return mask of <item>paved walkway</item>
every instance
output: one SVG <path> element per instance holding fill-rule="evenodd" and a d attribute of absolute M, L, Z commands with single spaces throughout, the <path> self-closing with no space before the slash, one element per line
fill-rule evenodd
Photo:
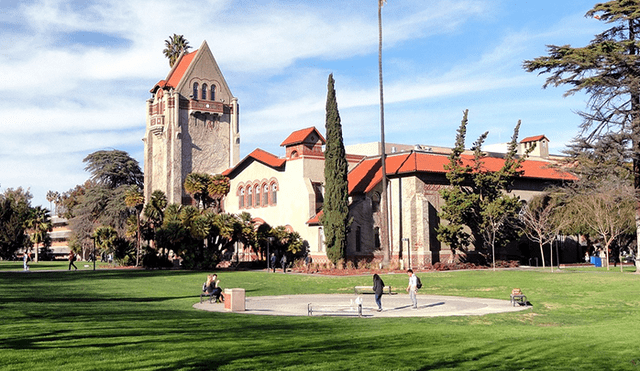
<path fill-rule="evenodd" d="M 321 294 L 317 295 L 299 295 L 246 297 L 246 311 L 241 313 L 258 315 L 307 316 L 309 303 L 314 309 L 315 315 L 358 316 L 356 302 L 357 298 L 362 298 L 362 313 L 364 317 L 424 317 L 481 315 L 493 313 L 513 312 L 529 309 L 531 306 L 512 306 L 509 300 L 504 300 L 433 295 L 418 295 L 418 309 L 412 309 L 409 294 L 383 295 L 382 299 L 383 311 L 378 313 L 373 294 L 358 295 L 350 294 Z M 206 301 L 201 304 L 197 303 L 192 306 L 196 309 L 219 312 L 227 312 L 222 303 L 213 304 Z"/>

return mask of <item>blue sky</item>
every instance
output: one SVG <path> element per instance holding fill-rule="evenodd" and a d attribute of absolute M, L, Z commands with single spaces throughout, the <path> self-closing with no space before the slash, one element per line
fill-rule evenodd
<path fill-rule="evenodd" d="M 30 189 L 34 196 L 33 205 L 49 205 L 44 196 L 48 190 L 63 192 L 88 179 L 82 159 L 91 152 L 104 149 L 126 150 L 143 165 L 143 138 L 145 125 L 145 102 L 154 83 L 165 78 L 170 68 L 162 53 L 165 39 L 174 33 L 183 34 L 195 49 L 206 39 L 241 109 L 241 157 L 258 147 L 280 156 L 285 152 L 278 146 L 291 131 L 315 125 L 323 133 L 327 75 L 334 73 L 345 144 L 379 141 L 377 0 L 269 1 L 263 0 L 137 1 L 0 0 L 0 97 L 0 191 L 21 186 Z M 544 133 L 550 140 L 551 151 L 558 154 L 578 132 L 579 116 L 574 112 L 585 109 L 585 96 L 563 97 L 564 88 L 541 89 L 545 77 L 523 71 L 522 61 L 547 54 L 545 44 L 583 46 L 607 25 L 583 15 L 595 4 L 579 0 L 532 1 L 498 0 L 389 0 L 383 9 L 384 43 L 383 54 L 386 142 L 452 147 L 464 109 L 469 109 L 468 146 L 484 131 L 490 131 L 486 144 L 507 142 L 518 120 L 522 120 L 520 138 Z"/>

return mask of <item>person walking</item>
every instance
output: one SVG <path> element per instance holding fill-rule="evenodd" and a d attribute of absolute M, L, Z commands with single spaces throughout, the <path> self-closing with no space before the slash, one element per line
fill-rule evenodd
<path fill-rule="evenodd" d="M 412 307 L 413 309 L 417 309 L 417 300 L 416 296 L 417 290 L 417 278 L 412 269 L 408 269 L 407 271 L 409 278 L 409 283 L 407 287 L 406 291 L 409 292 L 411 300 L 413 305 Z"/>
<path fill-rule="evenodd" d="M 73 250 L 70 250 L 69 257 L 68 256 L 69 262 L 69 266 L 68 270 L 71 270 L 72 265 L 77 271 L 77 268 L 74 263 L 76 259 L 75 252 L 74 254 Z"/>
<path fill-rule="evenodd" d="M 29 271 L 29 267 L 28 262 L 30 259 L 29 253 L 26 250 L 25 253 L 23 255 L 23 265 L 24 271 Z"/>
<path fill-rule="evenodd" d="M 283 254 L 281 259 L 281 263 L 284 275 L 285 273 L 286 275 L 286 271 L 287 259 L 286 254 Z"/>
<path fill-rule="evenodd" d="M 373 277 L 373 290 L 375 294 L 375 301 L 378 307 L 378 312 L 382 312 L 381 297 L 383 293 L 384 283 L 378 274 L 374 274 Z"/>
<path fill-rule="evenodd" d="M 276 265 L 276 257 L 274 253 L 272 253 L 270 259 L 272 271 L 275 273 Z"/>

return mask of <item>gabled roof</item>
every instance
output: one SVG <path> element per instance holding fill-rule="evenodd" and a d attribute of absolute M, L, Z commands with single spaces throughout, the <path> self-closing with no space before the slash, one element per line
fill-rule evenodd
<path fill-rule="evenodd" d="M 190 53 L 184 54 L 179 58 L 167 79 L 167 86 L 175 88 L 181 80 L 184 74 L 198 52 L 198 50 Z"/>
<path fill-rule="evenodd" d="M 449 158 L 445 155 L 412 151 L 410 152 L 386 156 L 386 171 L 388 176 L 421 172 L 428 173 L 447 173 L 443 166 L 449 163 Z M 364 160 L 348 173 L 348 179 L 349 193 L 366 193 L 372 190 L 381 180 L 381 164 L 380 157 L 372 157 Z M 550 167 L 548 162 L 541 161 L 525 160 L 520 169 L 523 173 L 520 178 L 575 181 L 576 177 L 570 174 Z M 497 171 L 503 166 L 505 159 L 496 157 L 485 157 L 483 168 L 489 171 Z M 473 155 L 461 155 L 463 165 L 473 165 Z"/>
<path fill-rule="evenodd" d="M 169 73 L 168 77 L 164 80 L 160 80 L 150 91 L 154 93 L 157 87 L 163 88 L 167 87 L 176 88 L 178 84 L 184 75 L 189 66 L 198 52 L 198 49 L 196 51 L 189 53 L 182 54 L 176 62 L 173 67 Z"/>
<path fill-rule="evenodd" d="M 541 139 L 545 139 L 548 141 L 550 140 L 544 135 L 537 135 L 539 136 L 534 136 L 525 138 L 519 142 L 522 143 L 533 142 L 543 140 Z"/>
<path fill-rule="evenodd" d="M 226 170 L 221 174 L 228 176 L 236 171 L 237 169 L 242 168 L 249 164 L 250 161 L 257 161 L 272 168 L 277 169 L 284 167 L 287 159 L 282 159 L 270 153 L 258 148 L 249 154 L 233 167 Z"/>
<path fill-rule="evenodd" d="M 299 130 L 292 133 L 279 145 L 282 146 L 288 146 L 303 143 L 309 136 L 311 134 L 315 132 L 318 136 L 322 143 L 322 145 L 326 143 L 325 139 L 315 127 L 311 127 Z"/>

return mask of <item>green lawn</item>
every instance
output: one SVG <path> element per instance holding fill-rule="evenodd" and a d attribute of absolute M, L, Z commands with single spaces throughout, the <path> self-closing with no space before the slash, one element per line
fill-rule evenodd
<path fill-rule="evenodd" d="M 192 309 L 207 272 L 80 269 L 69 273 L 65 262 L 32 264 L 32 272 L 23 273 L 21 262 L 0 262 L 0 370 L 115 370 L 136 369 L 147 370 L 208 369 L 231 370 L 427 370 L 434 369 L 479 370 L 491 369 L 506 370 L 635 370 L 640 368 L 639 275 L 602 269 L 565 270 L 553 273 L 537 271 L 478 271 L 419 273 L 424 286 L 420 293 L 507 299 L 512 288 L 520 287 L 533 305 L 532 310 L 477 317 L 391 318 L 276 317 L 199 311 Z M 349 293 L 354 285 L 370 284 L 371 277 L 327 277 L 220 271 L 222 287 L 245 287 L 248 296 L 314 293 Z M 407 275 L 382 275 L 386 284 L 399 287 L 406 286 Z"/>

